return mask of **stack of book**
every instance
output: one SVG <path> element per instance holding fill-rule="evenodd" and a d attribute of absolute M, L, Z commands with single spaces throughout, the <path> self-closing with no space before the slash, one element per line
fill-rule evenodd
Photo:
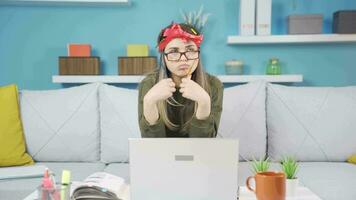
<path fill-rule="evenodd" d="M 265 35 L 271 35 L 271 28 L 272 6 L 272 0 L 240 0 L 239 24 L 240 30 L 240 36 Z"/>
<path fill-rule="evenodd" d="M 130 44 L 128 45 L 127 46 L 127 56 L 125 57 L 118 57 L 118 67 L 119 75 L 141 75 L 149 73 L 155 70 L 157 66 L 157 58 L 154 56 L 149 56 L 149 45 Z"/>
<path fill-rule="evenodd" d="M 68 44 L 67 48 L 68 52 L 68 56 L 63 56 L 59 57 L 59 74 L 62 75 L 98 75 L 100 72 L 100 58 L 95 56 L 91 56 L 91 45 L 89 44 Z"/>

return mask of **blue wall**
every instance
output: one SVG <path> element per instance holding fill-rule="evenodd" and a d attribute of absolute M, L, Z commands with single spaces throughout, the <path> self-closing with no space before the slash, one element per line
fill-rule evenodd
<path fill-rule="evenodd" d="M 271 45 L 243 46 L 226 44 L 227 36 L 238 34 L 238 14 L 239 0 L 231 0 L 132 0 L 131 6 L 102 7 L 59 6 L 0 6 L 0 85 L 15 83 L 22 89 L 48 89 L 66 87 L 65 85 L 51 83 L 51 76 L 58 74 L 58 56 L 66 55 L 66 43 L 88 43 L 92 44 L 94 55 L 101 57 L 103 70 L 103 74 L 117 75 L 117 56 L 125 56 L 127 43 L 145 43 L 150 45 L 152 56 L 157 54 L 154 48 L 157 35 L 160 29 L 167 25 L 173 20 L 181 21 L 180 9 L 188 11 L 197 10 L 203 4 L 206 12 L 211 13 L 205 32 L 205 41 L 203 45 L 203 60 L 206 70 L 213 74 L 225 74 L 224 61 L 231 59 L 242 59 L 246 64 L 246 73 L 251 74 L 264 74 L 267 60 L 274 56 L 281 59 L 284 74 L 303 74 L 305 81 L 302 85 L 319 86 L 331 86 L 356 85 L 356 67 L 355 63 L 356 53 L 356 43 L 348 44 L 325 44 Z M 293 0 L 273 0 L 273 34 L 285 34 L 287 27 L 285 21 L 287 15 L 297 13 L 324 13 L 324 33 L 331 33 L 332 14 L 335 10 L 346 9 L 356 9 L 356 1 L 346 0 L 295 0 L 298 6 L 294 9 L 292 5 Z"/>

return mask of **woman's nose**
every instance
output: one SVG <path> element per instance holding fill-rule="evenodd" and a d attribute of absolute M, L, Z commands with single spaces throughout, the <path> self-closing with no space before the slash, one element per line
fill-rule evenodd
<path fill-rule="evenodd" d="M 185 54 L 182 54 L 180 60 L 181 60 L 186 61 L 188 60 Z M 184 60 L 183 60 L 183 56 L 184 56 Z"/>

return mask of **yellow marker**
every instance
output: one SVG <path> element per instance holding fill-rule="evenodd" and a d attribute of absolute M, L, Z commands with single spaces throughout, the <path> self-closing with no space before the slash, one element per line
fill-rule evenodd
<path fill-rule="evenodd" d="M 68 170 L 63 170 L 62 172 L 62 176 L 61 185 L 62 183 L 61 192 L 61 200 L 67 200 L 69 197 L 70 190 L 69 185 L 70 187 L 71 172 Z"/>
<path fill-rule="evenodd" d="M 197 33 L 192 27 L 191 30 L 196 36 L 197 34 Z"/>
<path fill-rule="evenodd" d="M 196 59 L 194 62 L 189 68 L 187 75 L 188 76 L 192 74 L 192 71 L 191 71 L 196 61 Z"/>
<path fill-rule="evenodd" d="M 190 66 L 188 70 L 187 76 L 189 76 L 191 72 L 192 66 Z"/>

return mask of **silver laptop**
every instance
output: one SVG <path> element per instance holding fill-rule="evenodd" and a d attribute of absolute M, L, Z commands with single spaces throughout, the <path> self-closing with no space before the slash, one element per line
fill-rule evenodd
<path fill-rule="evenodd" d="M 129 139 L 130 167 L 130 180 L 131 200 L 232 200 L 236 200 L 238 187 L 238 141 L 231 139 L 203 138 L 143 138 Z"/>

